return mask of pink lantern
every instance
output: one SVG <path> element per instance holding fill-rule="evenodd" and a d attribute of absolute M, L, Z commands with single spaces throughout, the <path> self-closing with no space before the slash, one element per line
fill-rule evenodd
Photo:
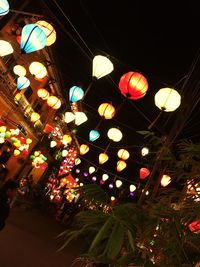
<path fill-rule="evenodd" d="M 150 173 L 149 169 L 147 168 L 141 168 L 140 171 L 140 179 L 142 180 L 146 178 Z"/>
<path fill-rule="evenodd" d="M 128 98 L 134 100 L 144 97 L 148 89 L 148 83 L 145 77 L 141 74 L 137 72 L 128 72 L 121 77 L 119 84 L 119 88 L 122 94 Z"/>

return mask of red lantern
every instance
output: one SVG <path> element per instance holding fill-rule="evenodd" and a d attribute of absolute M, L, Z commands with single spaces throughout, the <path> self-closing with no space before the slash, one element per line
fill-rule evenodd
<path fill-rule="evenodd" d="M 145 168 L 141 168 L 140 171 L 140 179 L 142 179 L 142 180 L 146 178 L 150 173 L 149 169 Z"/>
<path fill-rule="evenodd" d="M 119 88 L 122 94 L 128 98 L 134 100 L 144 97 L 148 89 L 148 83 L 145 77 L 141 74 L 137 72 L 128 72 L 121 77 L 119 84 Z"/>
<path fill-rule="evenodd" d="M 46 124 L 44 129 L 43 132 L 45 133 L 49 133 L 53 131 L 54 129 L 54 127 L 52 125 L 48 124 Z"/>

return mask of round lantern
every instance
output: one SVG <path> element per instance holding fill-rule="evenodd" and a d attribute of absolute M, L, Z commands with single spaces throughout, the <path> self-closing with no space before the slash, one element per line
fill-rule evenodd
<path fill-rule="evenodd" d="M 171 180 L 171 177 L 167 175 L 163 175 L 161 180 L 161 184 L 164 188 L 165 187 L 169 184 L 170 184 Z"/>
<path fill-rule="evenodd" d="M 146 178 L 150 173 L 149 169 L 145 168 L 140 168 L 140 179 L 142 180 Z"/>
<path fill-rule="evenodd" d="M 38 26 L 35 24 L 26 24 L 23 28 L 22 30 L 20 47 L 23 54 L 24 53 L 29 53 L 43 49 L 46 45 L 47 40 L 46 35 L 42 29 Z"/>
<path fill-rule="evenodd" d="M 64 135 L 63 136 L 62 142 L 65 146 L 66 145 L 72 142 L 72 137 L 70 135 L 66 134 Z"/>
<path fill-rule="evenodd" d="M 82 99 L 84 95 L 84 92 L 81 87 L 78 86 L 74 86 L 70 88 L 69 93 L 69 100 L 72 102 L 76 102 Z"/>
<path fill-rule="evenodd" d="M 39 89 L 38 89 L 37 93 L 38 97 L 42 98 L 43 100 L 47 100 L 48 99 L 50 94 L 49 93 L 46 89 L 41 88 Z"/>
<path fill-rule="evenodd" d="M 6 41 L 2 40 L 0 40 L 0 56 L 3 57 L 12 53 L 13 53 L 14 50 L 13 49 L 10 43 Z"/>
<path fill-rule="evenodd" d="M 1 0 L 0 3 L 0 16 L 3 16 L 9 13 L 9 7 L 10 9 L 9 4 L 7 0 Z"/>
<path fill-rule="evenodd" d="M 29 70 L 32 75 L 36 77 L 34 78 L 40 79 L 45 78 L 43 77 L 47 76 L 47 70 L 45 66 L 42 63 L 35 61 L 31 63 L 29 67 Z"/>
<path fill-rule="evenodd" d="M 80 149 L 80 154 L 82 155 L 86 154 L 89 150 L 89 146 L 85 145 L 87 144 L 83 144 L 81 145 L 79 151 Z"/>
<path fill-rule="evenodd" d="M 110 128 L 108 131 L 107 135 L 109 139 L 110 139 L 115 142 L 119 142 L 122 138 L 123 136 L 120 130 L 116 128 Z"/>
<path fill-rule="evenodd" d="M 143 147 L 141 150 L 141 155 L 144 156 L 148 155 L 149 153 L 149 149 L 147 147 Z"/>
<path fill-rule="evenodd" d="M 100 153 L 99 156 L 99 164 L 104 164 L 108 159 L 109 158 L 107 154 L 105 153 Z"/>
<path fill-rule="evenodd" d="M 122 94 L 126 97 L 133 100 L 136 100 L 141 98 L 144 97 L 148 89 L 148 83 L 145 77 L 141 74 L 137 72 L 129 72 L 125 74 L 120 78 L 119 87 L 119 88 Z"/>
<path fill-rule="evenodd" d="M 17 80 L 17 89 L 21 90 L 26 88 L 30 86 L 30 82 L 28 78 L 24 76 L 25 77 L 21 76 L 23 77 L 18 77 Z"/>
<path fill-rule="evenodd" d="M 124 149 L 120 149 L 117 154 L 119 158 L 121 158 L 123 160 L 127 160 L 128 159 L 130 155 L 128 151 Z"/>
<path fill-rule="evenodd" d="M 123 183 L 122 182 L 121 180 L 116 180 L 115 184 L 117 188 L 121 187 Z"/>
<path fill-rule="evenodd" d="M 102 180 L 105 181 L 109 179 L 109 175 L 104 173 L 102 176 Z"/>
<path fill-rule="evenodd" d="M 40 119 L 40 115 L 36 112 L 33 112 L 31 115 L 31 122 L 35 122 L 39 120 Z"/>
<path fill-rule="evenodd" d="M 107 103 L 102 103 L 99 107 L 98 109 L 99 115 L 105 119 L 112 119 L 114 117 L 115 113 L 115 109 L 111 104 Z"/>
<path fill-rule="evenodd" d="M 21 76 L 25 76 L 26 74 L 26 70 L 23 66 L 19 65 L 15 65 L 13 69 L 13 71 L 16 75 Z"/>
<path fill-rule="evenodd" d="M 127 165 L 125 161 L 121 160 L 120 159 L 117 163 L 117 171 L 120 172 L 124 169 L 125 169 Z"/>
<path fill-rule="evenodd" d="M 112 63 L 107 57 L 99 55 L 98 55 L 94 57 L 93 62 L 92 76 L 96 78 L 97 79 L 99 79 L 107 75 L 112 72 L 114 68 Z"/>
<path fill-rule="evenodd" d="M 132 184 L 129 186 L 129 188 L 130 192 L 134 192 L 136 190 L 136 186 Z"/>
<path fill-rule="evenodd" d="M 59 98 L 55 96 L 51 96 L 47 99 L 47 103 L 51 108 L 55 109 L 59 109 L 61 106 L 61 102 Z"/>
<path fill-rule="evenodd" d="M 177 109 L 180 105 L 181 101 L 181 97 L 179 93 L 175 90 L 171 88 L 162 88 L 156 93 L 154 98 L 155 102 L 155 105 L 160 109 L 166 112 L 171 112 Z"/>
<path fill-rule="evenodd" d="M 47 46 L 49 46 L 53 44 L 56 40 L 56 32 L 52 25 L 49 23 L 45 21 L 41 20 L 37 21 L 36 23 L 43 31 L 46 35 L 47 40 L 46 45 Z"/>

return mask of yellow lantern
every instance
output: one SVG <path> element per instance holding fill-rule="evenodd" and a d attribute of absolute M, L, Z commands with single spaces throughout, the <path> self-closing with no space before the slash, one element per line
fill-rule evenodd
<path fill-rule="evenodd" d="M 55 96 L 51 96 L 47 99 L 47 103 L 51 108 L 55 109 L 59 109 L 61 106 L 61 102 L 59 98 Z"/>
<path fill-rule="evenodd" d="M 80 149 L 80 154 L 82 155 L 86 154 L 89 150 L 89 146 L 85 144 L 83 144 L 81 145 L 79 151 Z"/>
<path fill-rule="evenodd" d="M 13 69 L 13 71 L 16 75 L 21 76 L 25 76 L 26 74 L 26 70 L 23 66 L 19 65 L 15 65 Z"/>
<path fill-rule="evenodd" d="M 6 126 L 0 126 L 0 133 L 5 133 L 6 131 Z"/>
<path fill-rule="evenodd" d="M 119 142 L 122 138 L 123 136 L 120 130 L 116 128 L 110 128 L 107 134 L 108 138 L 115 142 Z"/>
<path fill-rule="evenodd" d="M 167 175 L 163 175 L 161 180 L 161 184 L 164 188 L 165 187 L 171 182 L 171 177 Z"/>
<path fill-rule="evenodd" d="M 47 77 L 47 70 L 46 68 L 42 63 L 34 61 L 34 62 L 31 63 L 29 67 L 29 69 L 30 73 L 36 77 L 37 79 L 41 79 L 45 77 L 46 75 Z"/>
<path fill-rule="evenodd" d="M 121 160 L 120 159 L 117 163 L 117 171 L 120 172 L 124 169 L 125 169 L 127 165 L 125 161 Z"/>
<path fill-rule="evenodd" d="M 65 145 L 69 144 L 70 142 L 71 144 L 72 138 L 70 135 L 66 134 L 67 135 L 63 135 L 62 143 Z"/>
<path fill-rule="evenodd" d="M 13 156 L 18 156 L 20 153 L 21 152 L 17 149 L 15 149 L 13 153 L 15 155 Z"/>
<path fill-rule="evenodd" d="M 28 138 L 26 140 L 26 144 L 28 145 L 32 143 L 32 139 Z"/>
<path fill-rule="evenodd" d="M 117 154 L 119 158 L 121 158 L 123 160 L 127 160 L 128 159 L 130 155 L 128 151 L 124 149 L 120 149 Z"/>
<path fill-rule="evenodd" d="M 99 106 L 98 111 L 100 116 L 106 119 L 112 119 L 114 117 L 115 113 L 115 109 L 111 104 L 107 103 L 103 103 Z"/>
<path fill-rule="evenodd" d="M 19 102 L 22 96 L 21 93 L 17 93 L 14 98 L 14 100 L 17 104 Z"/>
<path fill-rule="evenodd" d="M 162 88 L 156 93 L 154 98 L 155 102 L 155 105 L 160 109 L 166 112 L 170 112 L 176 110 L 180 105 L 181 101 L 181 97 L 179 93 L 175 90 L 171 88 Z"/>
<path fill-rule="evenodd" d="M 40 115 L 36 112 L 33 112 L 31 115 L 31 122 L 35 122 L 39 120 L 40 119 Z"/>
<path fill-rule="evenodd" d="M 76 158 L 74 163 L 76 164 L 74 165 L 79 165 L 81 163 L 81 159 L 80 158 Z"/>
<path fill-rule="evenodd" d="M 108 159 L 109 158 L 107 154 L 105 153 L 100 153 L 99 156 L 99 164 L 104 164 Z"/>
<path fill-rule="evenodd" d="M 42 98 L 43 100 L 47 100 L 48 99 L 50 94 L 49 93 L 46 89 L 41 88 L 39 89 L 38 89 L 37 93 L 38 97 Z"/>
<path fill-rule="evenodd" d="M 12 53 L 13 53 L 14 49 L 13 51 L 13 48 L 10 43 L 4 40 L 0 40 L 0 56 L 3 57 Z"/>
<path fill-rule="evenodd" d="M 96 78 L 96 79 L 100 79 L 100 78 L 105 76 L 112 72 L 114 68 L 112 63 L 107 57 L 99 55 L 98 55 L 94 57 L 93 62 L 92 76 Z"/>
<path fill-rule="evenodd" d="M 36 24 L 43 30 L 43 31 L 46 35 L 47 39 L 46 46 L 50 46 L 51 45 L 56 41 L 56 32 L 52 25 L 49 23 L 43 20 L 40 20 L 35 23 Z"/>

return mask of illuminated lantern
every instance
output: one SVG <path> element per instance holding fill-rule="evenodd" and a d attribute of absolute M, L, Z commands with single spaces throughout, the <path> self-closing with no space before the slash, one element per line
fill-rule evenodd
<path fill-rule="evenodd" d="M 193 222 L 189 224 L 189 228 L 191 232 L 198 234 L 200 233 L 200 220 L 195 220 L 197 221 L 193 221 Z"/>
<path fill-rule="evenodd" d="M 6 0 L 0 0 L 0 16 L 3 16 L 9 13 L 9 7 L 10 9 L 8 1 Z"/>
<path fill-rule="evenodd" d="M 26 70 L 23 66 L 19 65 L 15 65 L 13 69 L 13 71 L 16 75 L 21 76 L 25 76 L 26 74 Z"/>
<path fill-rule="evenodd" d="M 76 164 L 74 165 L 79 165 L 81 163 L 81 159 L 80 158 L 76 158 L 74 163 Z"/>
<path fill-rule="evenodd" d="M 175 90 L 171 88 L 162 88 L 156 93 L 154 98 L 156 106 L 163 111 L 167 112 L 171 112 L 177 109 L 180 105 L 181 101 L 181 97 L 179 93 Z"/>
<path fill-rule="evenodd" d="M 40 119 L 40 115 L 36 112 L 33 112 L 31 115 L 31 122 L 35 122 L 39 120 Z"/>
<path fill-rule="evenodd" d="M 41 20 L 38 21 L 34 24 L 37 24 L 43 31 L 46 35 L 47 40 L 46 42 L 46 46 L 49 46 L 53 44 L 56 40 L 56 32 L 52 25 L 49 23 L 45 21 Z"/>
<path fill-rule="evenodd" d="M 72 137 L 71 136 L 66 134 L 67 135 L 63 135 L 62 143 L 65 145 L 66 145 L 72 142 Z"/>
<path fill-rule="evenodd" d="M 89 168 L 89 172 L 90 174 L 94 173 L 96 169 L 92 166 L 90 167 Z"/>
<path fill-rule="evenodd" d="M 28 78 L 24 76 L 20 77 L 18 77 L 17 80 L 17 89 L 21 90 L 26 88 L 30 86 L 30 82 Z"/>
<path fill-rule="evenodd" d="M 75 114 L 72 112 L 65 112 L 64 119 L 65 122 L 68 123 L 73 122 L 71 121 L 75 120 Z"/>
<path fill-rule="evenodd" d="M 91 130 L 89 133 L 89 140 L 92 142 L 96 140 L 100 137 L 100 133 L 96 130 Z"/>
<path fill-rule="evenodd" d="M 112 119 L 114 117 L 115 113 L 115 109 L 111 104 L 107 103 L 103 103 L 99 106 L 98 111 L 99 115 L 105 119 Z"/>
<path fill-rule="evenodd" d="M 15 155 L 13 156 L 18 156 L 20 153 L 21 152 L 17 149 L 15 149 L 13 153 Z"/>
<path fill-rule="evenodd" d="M 6 126 L 1 126 L 0 129 L 0 133 L 5 133 L 6 131 Z"/>
<path fill-rule="evenodd" d="M 70 88 L 69 93 L 69 100 L 72 102 L 76 102 L 82 99 L 84 95 L 84 92 L 81 87 L 78 86 L 74 86 Z"/>
<path fill-rule="evenodd" d="M 4 40 L 0 40 L 0 56 L 3 57 L 12 53 L 13 53 L 14 50 L 13 49 L 10 43 Z"/>
<path fill-rule="evenodd" d="M 171 177 L 167 175 L 163 175 L 161 180 L 161 184 L 164 188 L 165 187 L 171 182 Z"/>
<path fill-rule="evenodd" d="M 127 160 L 128 159 L 130 155 L 128 151 L 124 149 L 120 149 L 117 154 L 119 158 L 121 158 L 123 160 Z"/>
<path fill-rule="evenodd" d="M 136 186 L 132 184 L 129 186 L 130 192 L 134 192 L 136 190 Z"/>
<path fill-rule="evenodd" d="M 107 75 L 112 72 L 114 68 L 112 63 L 107 57 L 99 55 L 98 55 L 94 57 L 93 62 L 92 76 L 96 78 L 97 79 L 99 79 Z"/>
<path fill-rule="evenodd" d="M 103 174 L 102 176 L 102 180 L 105 181 L 109 179 L 109 178 L 108 174 Z"/>
<path fill-rule="evenodd" d="M 80 147 L 80 154 L 82 155 L 86 154 L 89 150 L 89 146 L 85 145 L 87 144 L 82 144 Z"/>
<path fill-rule="evenodd" d="M 47 99 L 47 103 L 51 108 L 55 109 L 59 109 L 61 106 L 61 102 L 59 98 L 55 96 L 51 96 Z"/>
<path fill-rule="evenodd" d="M 116 180 L 115 184 L 117 188 L 121 187 L 122 185 L 122 181 L 120 180 Z"/>
<path fill-rule="evenodd" d="M 125 169 L 127 165 L 125 161 L 121 160 L 120 159 L 117 163 L 117 171 L 120 172 Z"/>
<path fill-rule="evenodd" d="M 56 147 L 57 143 L 57 142 L 53 140 L 50 142 L 50 146 L 51 148 Z"/>
<path fill-rule="evenodd" d="M 44 129 L 43 132 L 46 133 L 51 133 L 54 129 L 54 127 L 52 125 L 48 124 L 46 124 Z"/>
<path fill-rule="evenodd" d="M 148 89 L 148 83 L 145 77 L 141 74 L 137 72 L 129 72 L 125 74 L 120 78 L 119 87 L 119 88 L 122 94 L 126 97 L 132 100 L 136 100 L 140 98 L 144 97 Z"/>
<path fill-rule="evenodd" d="M 88 119 L 85 113 L 83 112 L 75 112 L 75 124 L 78 126 L 83 123 L 87 121 Z"/>
<path fill-rule="evenodd" d="M 42 98 L 43 100 L 47 100 L 48 99 L 50 94 L 49 93 L 46 89 L 41 88 L 39 89 L 38 89 L 37 93 L 38 97 Z"/>
<path fill-rule="evenodd" d="M 31 63 L 29 67 L 29 70 L 32 75 L 36 77 L 35 78 L 41 79 L 45 77 L 46 75 L 47 77 L 47 70 L 45 66 L 42 63 L 35 61 Z"/>
<path fill-rule="evenodd" d="M 143 147 L 141 150 L 141 155 L 144 156 L 148 155 L 149 153 L 149 149 L 147 147 Z"/>
<path fill-rule="evenodd" d="M 22 53 L 29 53 L 43 49 L 46 45 L 47 40 L 46 35 L 42 29 L 38 26 L 35 24 L 28 24 L 23 27 L 21 37 L 21 41 L 20 46 Z"/>
<path fill-rule="evenodd" d="M 62 157 L 66 157 L 68 155 L 68 151 L 66 149 L 62 150 L 62 154 L 61 152 L 62 156 Z"/>
<path fill-rule="evenodd" d="M 5 141 L 6 140 L 2 137 L 0 137 L 0 144 L 4 143 Z"/>
<path fill-rule="evenodd" d="M 104 164 L 108 159 L 109 158 L 107 154 L 105 153 L 100 153 L 99 156 L 99 164 Z"/>
<path fill-rule="evenodd" d="M 140 168 L 140 179 L 142 179 L 142 180 L 146 178 L 150 173 L 149 169 L 145 168 Z"/>
<path fill-rule="evenodd" d="M 32 140 L 29 138 L 26 139 L 26 144 L 28 144 L 28 145 L 32 143 Z"/>
<path fill-rule="evenodd" d="M 115 142 L 119 142 L 122 138 L 123 136 L 120 130 L 116 128 L 110 128 L 108 131 L 107 135 L 109 139 L 110 139 Z"/>

